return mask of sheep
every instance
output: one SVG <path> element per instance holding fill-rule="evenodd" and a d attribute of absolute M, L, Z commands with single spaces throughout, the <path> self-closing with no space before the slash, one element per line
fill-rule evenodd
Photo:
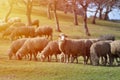
<path fill-rule="evenodd" d="M 16 55 L 16 53 L 22 46 L 27 39 L 28 38 L 23 38 L 21 39 L 20 39 L 13 41 L 8 51 L 8 52 L 9 59 L 13 59 L 11 58 Z"/>
<path fill-rule="evenodd" d="M 110 40 L 114 41 L 115 40 L 115 36 L 111 34 L 105 34 L 107 35 L 102 35 L 97 39 L 102 40 Z"/>
<path fill-rule="evenodd" d="M 51 27 L 47 26 L 43 26 L 45 27 L 39 27 L 35 30 L 36 36 L 43 36 L 43 35 L 47 36 L 48 39 L 49 37 L 50 36 L 51 41 L 52 39 L 52 35 L 53 31 Z"/>
<path fill-rule="evenodd" d="M 78 60 L 77 57 L 79 56 L 83 56 L 84 60 L 84 64 L 86 64 L 86 48 L 84 40 L 80 39 L 70 39 L 66 38 L 65 39 L 66 35 L 62 33 L 62 34 L 59 35 L 60 39 L 59 40 L 59 47 L 60 51 L 64 53 L 65 55 L 65 62 L 67 58 L 67 62 L 69 62 L 70 55 L 72 55 L 72 61 L 70 62 L 73 62 L 75 57 L 78 64 Z"/>
<path fill-rule="evenodd" d="M 29 37 L 34 37 L 35 35 L 35 28 L 33 27 L 21 27 L 17 28 L 11 33 L 10 38 L 11 40 L 18 39 L 20 37 L 24 36 L 28 38 Z"/>
<path fill-rule="evenodd" d="M 119 58 L 120 58 L 120 40 L 115 40 L 117 41 L 114 41 L 110 43 L 111 47 L 112 60 L 112 64 L 114 60 L 114 59 L 115 57 L 118 64 L 120 62 L 116 59 Z"/>
<path fill-rule="evenodd" d="M 30 61 L 32 58 L 32 53 L 34 55 L 34 59 L 37 60 L 36 55 L 37 57 L 37 53 L 42 51 L 48 43 L 49 41 L 49 40 L 45 38 L 41 38 L 38 37 L 34 38 L 30 38 L 27 40 L 26 41 L 21 48 L 17 51 L 16 55 L 17 59 L 20 59 L 18 60 L 23 59 L 21 58 L 29 53 L 30 55 Z"/>
<path fill-rule="evenodd" d="M 8 36 L 10 36 L 10 34 L 14 31 L 15 27 L 10 27 L 4 31 L 2 35 L 2 38 L 4 38 Z"/>
<path fill-rule="evenodd" d="M 0 23 L 0 32 L 4 31 L 11 25 L 9 23 L 3 22 L 5 23 Z"/>
<path fill-rule="evenodd" d="M 13 17 L 9 19 L 8 19 L 7 23 L 12 24 L 16 22 L 21 22 L 21 18 L 17 17 Z"/>
<path fill-rule="evenodd" d="M 13 23 L 10 27 L 22 27 L 27 25 L 21 22 L 17 22 Z"/>
<path fill-rule="evenodd" d="M 103 62 L 103 56 L 105 58 L 104 65 L 106 65 L 107 61 L 107 54 L 109 57 L 109 61 L 111 65 L 111 49 L 110 51 L 111 48 L 110 43 L 103 41 L 98 41 L 100 42 L 93 43 L 91 47 L 90 48 L 90 54 L 91 60 L 93 65 L 99 65 L 99 59 L 101 56 L 102 60 L 102 64 Z"/>
<path fill-rule="evenodd" d="M 56 59 L 56 63 L 58 60 L 57 59 L 57 55 L 61 53 L 61 51 L 59 49 L 58 45 L 58 41 L 57 40 L 53 41 L 50 41 L 46 47 L 45 47 L 41 53 L 41 58 L 43 62 L 46 58 L 47 57 L 48 57 L 48 61 L 50 61 L 49 56 L 55 55 Z"/>
<path fill-rule="evenodd" d="M 40 20 L 36 19 L 32 21 L 32 26 L 37 25 L 35 26 L 39 27 L 39 21 Z"/>

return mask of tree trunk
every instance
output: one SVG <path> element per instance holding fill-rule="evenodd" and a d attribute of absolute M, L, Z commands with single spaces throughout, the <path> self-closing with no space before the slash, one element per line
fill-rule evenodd
<path fill-rule="evenodd" d="M 32 1 L 28 0 L 28 3 L 26 4 L 27 8 L 27 13 L 26 11 L 27 15 L 26 13 L 28 21 L 28 25 L 31 26 L 32 24 L 31 17 L 32 5 Z"/>
<path fill-rule="evenodd" d="M 8 12 L 5 17 L 4 21 L 7 22 L 8 20 L 8 18 L 12 10 L 13 6 L 14 5 L 10 5 L 9 11 Z"/>
<path fill-rule="evenodd" d="M 47 15 L 50 20 L 51 18 L 51 12 L 50 14 L 51 7 L 51 3 L 48 3 L 47 8 Z"/>
<path fill-rule="evenodd" d="M 87 9 L 85 9 L 84 14 L 84 26 L 85 32 L 87 36 L 91 36 L 90 35 L 87 25 Z"/>
<path fill-rule="evenodd" d="M 109 12 L 105 12 L 104 19 L 105 20 L 109 20 L 108 13 L 109 15 Z"/>
<path fill-rule="evenodd" d="M 56 22 L 56 31 L 61 32 L 59 25 L 59 22 L 56 11 L 56 1 L 54 0 L 54 18 Z"/>
<path fill-rule="evenodd" d="M 74 24 L 77 25 L 78 25 L 78 20 L 76 10 L 76 0 L 73 0 L 72 3 L 73 7 L 72 5 L 74 17 Z"/>
<path fill-rule="evenodd" d="M 101 7 L 99 14 L 99 18 L 101 21 L 102 17 L 102 13 L 103 9 Z"/>
<path fill-rule="evenodd" d="M 108 14 L 109 14 L 110 11 L 111 13 L 111 8 L 108 6 L 107 5 L 106 11 L 104 16 L 104 20 L 109 20 Z"/>
<path fill-rule="evenodd" d="M 96 24 L 96 16 L 98 12 L 99 9 L 97 9 L 94 16 L 93 17 L 92 24 Z"/>

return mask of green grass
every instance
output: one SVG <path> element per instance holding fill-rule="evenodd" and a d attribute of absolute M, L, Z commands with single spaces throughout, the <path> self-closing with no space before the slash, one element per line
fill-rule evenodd
<path fill-rule="evenodd" d="M 63 63 L 57 62 L 59 63 L 53 62 L 43 62 L 37 61 L 37 62 L 33 60 L 32 61 L 24 60 L 20 61 L 16 60 L 8 60 L 7 50 L 9 49 L 11 42 L 8 40 L 6 40 L 0 39 L 0 80 L 119 80 L 120 68 L 120 67 L 116 66 L 115 67 L 101 66 L 83 65 L 83 64 L 82 58 L 80 59 L 79 64 L 69 64 Z M 79 25 L 77 26 L 74 25 L 72 21 L 73 21 L 73 17 L 72 14 L 68 13 L 67 15 L 62 12 L 59 11 L 58 14 L 60 22 L 60 27 L 63 33 L 65 33 L 71 38 L 96 38 L 101 35 L 104 34 L 114 34 L 118 40 L 119 38 L 120 40 L 120 31 L 119 33 L 120 27 L 120 23 L 111 22 L 107 21 L 97 20 L 97 24 L 95 25 L 91 24 L 89 19 L 88 26 L 88 27 L 92 36 L 89 37 L 85 35 L 81 17 L 79 17 Z M 54 31 L 53 35 L 54 39 L 58 39 L 58 36 L 59 32 L 56 32 L 55 29 L 55 23 L 53 17 L 52 20 L 48 20 L 46 16 L 46 12 L 45 8 L 42 7 L 38 8 L 35 7 L 32 14 L 32 19 L 34 19 L 38 18 L 40 21 L 40 25 L 50 25 L 53 27 Z M 26 15 L 24 14 L 26 14 L 25 10 L 21 7 L 17 7 L 16 9 L 15 7 L 10 16 L 11 17 L 20 16 L 23 22 L 27 22 Z M 3 19 L 8 9 L 8 7 L 6 6 L 2 6 L 0 10 L 0 18 L 2 18 Z M 1 36 L 3 34 L 1 33 L 0 33 Z M 38 10 L 40 11 L 37 11 Z"/>

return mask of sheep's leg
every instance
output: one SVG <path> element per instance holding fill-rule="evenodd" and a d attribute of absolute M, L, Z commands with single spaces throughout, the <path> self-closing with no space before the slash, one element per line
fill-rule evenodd
<path fill-rule="evenodd" d="M 66 64 L 67 60 L 67 54 L 65 54 L 64 61 Z"/>
<path fill-rule="evenodd" d="M 50 62 L 51 61 L 51 57 L 49 55 L 48 57 L 48 62 Z"/>
<path fill-rule="evenodd" d="M 86 57 L 87 56 L 83 55 L 84 60 L 84 64 L 88 64 L 86 62 Z"/>
<path fill-rule="evenodd" d="M 87 64 L 90 57 L 90 55 L 87 55 L 87 57 L 86 64 Z"/>
<path fill-rule="evenodd" d="M 66 59 L 68 59 L 67 63 L 69 63 L 70 55 L 69 53 L 67 57 L 69 57 Z"/>
<path fill-rule="evenodd" d="M 72 54 L 71 59 L 71 63 L 75 62 L 74 61 L 74 56 Z"/>
<path fill-rule="evenodd" d="M 99 57 L 101 58 L 101 64 L 104 64 L 104 60 L 103 57 Z"/>
<path fill-rule="evenodd" d="M 78 63 L 78 59 L 76 55 L 75 60 L 76 58 L 76 63 Z"/>
<path fill-rule="evenodd" d="M 104 56 L 105 60 L 104 66 L 105 64 L 106 66 L 107 60 L 107 56 Z"/>
<path fill-rule="evenodd" d="M 29 59 L 31 62 L 32 58 L 32 54 L 30 54 L 30 57 Z"/>
<path fill-rule="evenodd" d="M 55 54 L 56 62 L 58 62 L 57 55 L 58 54 Z"/>
<path fill-rule="evenodd" d="M 92 63 L 91 56 L 89 56 L 90 62 L 91 65 Z"/>
<path fill-rule="evenodd" d="M 36 53 L 33 53 L 35 61 L 37 61 Z"/>

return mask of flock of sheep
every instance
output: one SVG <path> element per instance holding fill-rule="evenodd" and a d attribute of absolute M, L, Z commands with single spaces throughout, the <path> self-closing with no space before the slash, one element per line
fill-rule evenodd
<path fill-rule="evenodd" d="M 75 62 L 75 59 L 77 64 L 79 60 L 78 59 L 79 56 L 83 56 L 84 62 L 84 64 L 88 64 L 88 60 L 90 60 L 90 64 L 95 65 L 100 65 L 98 64 L 107 65 L 113 65 L 114 59 L 119 63 L 120 51 L 120 45 L 119 47 L 120 41 L 118 40 L 112 41 L 116 38 L 114 36 L 110 35 L 105 35 L 105 39 L 104 36 L 100 39 L 101 38 L 95 39 L 70 39 L 63 33 L 59 35 L 59 39 L 57 40 L 50 40 L 45 37 L 40 37 L 28 38 L 24 38 L 18 39 L 12 42 L 12 43 L 8 51 L 9 59 L 13 59 L 13 56 L 16 59 L 20 60 L 24 58 L 27 59 L 32 60 L 33 57 L 35 61 L 36 60 L 44 61 L 46 60 L 51 61 L 53 57 L 52 56 L 54 55 L 57 63 L 59 60 L 60 62 L 71 63 Z M 100 61 L 100 57 L 101 59 L 101 63 L 99 63 Z M 106 40 L 103 40 L 104 39 Z"/>
<path fill-rule="evenodd" d="M 79 56 L 82 56 L 84 61 L 84 64 L 88 64 L 88 59 L 90 62 L 90 64 L 95 65 L 100 65 L 98 64 L 107 65 L 113 65 L 114 59 L 116 59 L 116 61 L 119 65 L 120 51 L 120 40 L 115 40 L 115 36 L 111 35 L 103 35 L 96 39 L 73 39 L 67 38 L 67 36 L 65 34 L 61 33 L 58 40 L 52 40 L 53 29 L 50 27 L 49 26 L 39 27 L 39 21 L 37 20 L 33 21 L 33 23 L 32 24 L 37 26 L 36 28 L 34 27 L 26 26 L 25 24 L 18 20 L 18 21 L 14 23 L 4 31 L 2 37 L 9 37 L 12 42 L 12 43 L 9 49 L 8 48 L 8 53 L 9 59 L 13 59 L 14 58 L 20 60 L 24 58 L 27 59 L 32 60 L 33 57 L 35 61 L 36 60 L 44 61 L 46 60 L 51 61 L 53 57 L 51 56 L 55 55 L 56 62 L 58 61 L 68 63 L 72 63 L 76 61 L 77 64 L 79 60 L 78 59 Z M 46 37 L 41 37 L 44 35 Z M 49 38 L 50 36 L 50 40 Z"/>
<path fill-rule="evenodd" d="M 39 21 L 38 20 L 34 20 L 32 24 L 32 25 L 36 25 L 38 27 L 25 26 L 27 25 L 21 22 L 22 21 L 17 21 L 11 24 L 10 27 L 7 28 L 3 33 L 2 37 L 4 38 L 8 38 L 12 41 L 17 39 L 25 37 L 26 38 L 32 37 L 43 36 L 44 35 L 48 37 L 49 39 L 49 36 L 51 40 L 52 38 L 52 33 L 53 31 L 51 27 L 49 26 L 47 26 L 39 27 Z"/>

